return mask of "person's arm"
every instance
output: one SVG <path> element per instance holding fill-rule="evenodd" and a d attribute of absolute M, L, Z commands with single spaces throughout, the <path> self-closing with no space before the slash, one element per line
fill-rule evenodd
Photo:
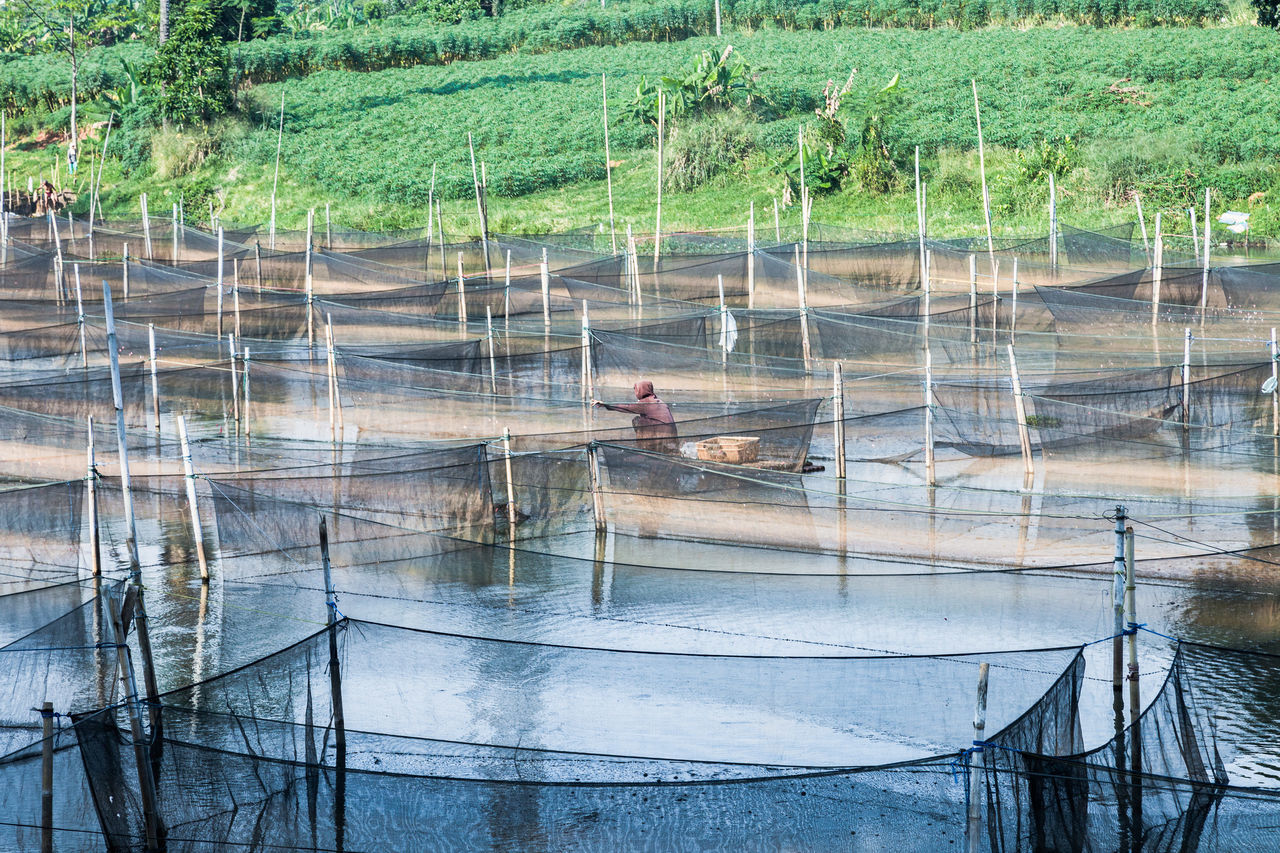
<path fill-rule="evenodd" d="M 647 404 L 638 403 L 636 404 L 612 404 L 597 400 L 593 400 L 593 405 L 612 411 L 622 412 L 640 415 L 646 414 L 647 410 Z"/>

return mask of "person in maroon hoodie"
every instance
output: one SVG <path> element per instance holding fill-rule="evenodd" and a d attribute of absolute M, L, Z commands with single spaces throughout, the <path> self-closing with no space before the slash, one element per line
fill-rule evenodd
<path fill-rule="evenodd" d="M 614 411 L 630 413 L 635 415 L 632 421 L 639 447 L 644 450 L 672 454 L 679 453 L 678 434 L 674 419 L 669 406 L 655 395 L 653 383 L 645 379 L 634 384 L 634 391 L 637 402 L 626 404 L 610 404 L 594 399 L 592 405 Z"/>

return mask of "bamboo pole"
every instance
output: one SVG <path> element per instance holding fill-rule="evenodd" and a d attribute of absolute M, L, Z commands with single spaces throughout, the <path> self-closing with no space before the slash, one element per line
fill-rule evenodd
<path fill-rule="evenodd" d="M 1140 195 L 1136 193 L 1134 197 L 1140 231 L 1143 240 L 1144 252 L 1148 265 L 1150 265 L 1151 259 L 1150 247 Z"/>
<path fill-rule="evenodd" d="M 171 264 L 175 266 L 179 263 L 179 233 L 177 204 L 173 203 L 171 213 Z"/>
<path fill-rule="evenodd" d="M 129 250 L 128 243 L 124 243 L 122 247 L 122 297 L 125 302 L 129 299 L 130 282 L 129 269 Z"/>
<path fill-rule="evenodd" d="M 493 330 L 491 312 L 490 306 L 486 305 L 485 311 L 486 315 L 486 338 L 488 346 L 490 377 L 490 387 L 491 393 L 496 395 L 496 361 Z"/>
<path fill-rule="evenodd" d="M 617 245 L 613 195 L 612 186 L 609 130 L 606 75 L 602 74 L 602 97 L 606 175 L 608 197 L 611 243 L 611 253 L 617 256 Z"/>
<path fill-rule="evenodd" d="M 243 351 L 243 369 L 242 373 L 243 393 L 242 419 L 244 434 L 247 443 L 251 437 L 250 417 L 250 369 L 251 357 L 249 348 L 245 347 Z"/>
<path fill-rule="evenodd" d="M 589 404 L 595 399 L 590 327 L 587 300 L 583 299 L 582 304 L 581 335 L 582 352 L 581 357 L 581 374 L 582 378 L 581 393 L 583 401 Z"/>
<path fill-rule="evenodd" d="M 52 702 L 44 701 L 40 711 L 42 723 L 41 812 L 41 853 L 53 853 L 54 848 L 53 837 L 53 821 L 54 733 L 53 729 L 54 707 Z"/>
<path fill-rule="evenodd" d="M 145 843 L 148 853 L 157 853 L 162 849 L 161 845 L 164 829 L 156 807 L 155 781 L 152 772 L 152 763 L 142 722 L 141 701 L 139 697 L 136 677 L 127 640 L 127 627 L 124 621 L 123 608 L 109 589 L 106 593 L 117 650 L 117 658 L 120 678 L 125 699 L 124 703 L 129 717 L 136 769 L 139 779 L 139 791 L 144 820 Z M 140 638 L 145 620 L 137 623 Z"/>
<path fill-rule="evenodd" d="M 510 541 L 514 541 L 515 528 L 518 518 L 518 511 L 515 498 L 511 444 L 511 435 L 509 427 L 504 427 L 503 434 L 504 461 L 506 478 L 507 504 L 507 514 L 510 533 Z"/>
<path fill-rule="evenodd" d="M 441 280 L 447 280 L 445 240 L 442 222 L 442 206 L 441 201 L 437 198 L 436 205 L 436 211 L 437 231 L 440 242 L 440 246 Z"/>
<path fill-rule="evenodd" d="M 210 576 L 203 543 L 203 536 L 196 491 L 195 477 L 184 415 L 178 415 L 176 419 L 181 448 L 186 494 L 190 524 L 202 582 L 207 583 Z"/>
<path fill-rule="evenodd" d="M 593 501 L 593 515 L 595 529 L 598 535 L 607 534 L 607 521 L 602 493 L 601 478 L 597 443 L 593 440 L 587 447 L 589 484 Z"/>
<path fill-rule="evenodd" d="M 657 170 L 656 223 L 653 262 L 655 275 L 658 271 L 660 256 L 662 220 L 662 205 L 665 123 L 665 111 L 666 103 L 664 90 L 660 88 L 658 94 L 658 112 Z"/>
<path fill-rule="evenodd" d="M 921 191 L 920 168 L 920 148 L 916 145 L 914 153 L 914 174 L 917 221 L 918 246 L 920 279 L 923 281 L 925 274 L 925 249 L 923 196 Z"/>
<path fill-rule="evenodd" d="M 1024 465 L 1024 474 L 1029 477 L 1034 476 L 1034 468 L 1030 438 L 1024 399 L 1013 345 L 1009 344 L 1007 350 L 1009 359 L 1013 393 L 1018 424 L 1019 441 Z"/>
<path fill-rule="evenodd" d="M 231 380 L 233 419 L 235 426 L 235 432 L 238 436 L 240 417 L 238 373 L 238 356 L 236 346 L 236 339 L 233 333 L 228 333 L 227 337 Z"/>
<path fill-rule="evenodd" d="M 977 689 L 975 714 L 973 724 L 974 731 L 973 744 L 968 769 L 968 803 L 966 847 L 967 853 L 977 853 L 981 850 L 982 805 L 982 769 L 984 748 L 989 674 L 989 664 L 984 662 L 979 664 L 979 676 Z"/>
<path fill-rule="evenodd" d="M 811 345 L 808 315 L 807 297 L 804 277 L 800 263 L 800 252 L 798 244 L 795 248 L 795 258 L 797 278 L 798 304 L 801 333 L 802 352 L 805 365 L 806 374 L 808 373 L 811 356 Z"/>
<path fill-rule="evenodd" d="M 315 344 L 314 329 L 314 303 L 312 242 L 313 232 L 313 210 L 309 210 L 307 218 L 306 239 L 306 244 L 304 260 L 304 289 L 306 309 L 308 352 L 310 358 Z"/>
<path fill-rule="evenodd" d="M 263 285 L 262 272 L 261 249 L 260 243 L 255 241 L 254 251 L 255 259 L 256 292 L 260 297 Z"/>
<path fill-rule="evenodd" d="M 728 335 L 728 311 L 725 296 L 723 276 L 718 274 L 717 278 L 719 302 L 718 304 L 720 341 L 722 369 L 723 374 L 727 369 L 727 360 L 729 344 Z"/>
<path fill-rule="evenodd" d="M 1280 351 L 1277 344 L 1277 331 L 1274 327 L 1270 329 L 1269 348 L 1271 359 L 1271 380 L 1272 390 L 1271 394 L 1272 406 L 1273 435 L 1280 435 L 1280 388 L 1277 384 L 1280 379 L 1278 375 L 1278 359 L 1280 359 Z"/>
<path fill-rule="evenodd" d="M 1140 676 L 1137 647 L 1136 591 L 1135 542 L 1133 526 L 1126 526 L 1124 533 L 1125 565 L 1125 601 L 1127 613 L 1127 621 L 1126 630 L 1128 650 L 1128 668 L 1130 725 L 1136 727 L 1141 708 L 1140 697 Z M 1132 769 L 1137 773 L 1138 769 L 1135 765 Z"/>
<path fill-rule="evenodd" d="M 511 297 L 511 249 L 506 250 L 505 266 L 503 310 L 504 327 L 504 333 L 509 339 L 510 331 L 509 319 L 510 313 Z"/>
<path fill-rule="evenodd" d="M 846 478 L 847 474 L 845 416 L 845 396 L 842 363 L 837 359 L 833 364 L 833 409 L 834 431 L 834 454 L 836 462 L 836 477 L 842 480 Z"/>
<path fill-rule="evenodd" d="M 1161 213 L 1157 211 L 1155 219 L 1155 233 L 1154 252 L 1152 268 L 1152 323 L 1154 327 L 1158 322 L 1163 272 L 1163 242 Z"/>
<path fill-rule="evenodd" d="M 86 454 L 87 458 L 86 489 L 88 505 L 90 558 L 93 577 L 100 577 L 102 572 L 99 520 L 96 483 L 98 476 L 96 465 L 95 447 L 93 429 L 93 417 L 89 416 L 88 421 Z"/>
<path fill-rule="evenodd" d="M 926 479 L 928 486 L 936 486 L 937 482 L 936 473 L 935 443 L 934 432 L 934 404 L 932 363 L 931 350 L 926 348 L 924 356 L 924 368 L 925 442 Z"/>
<path fill-rule="evenodd" d="M 338 652 L 336 626 L 338 618 L 337 597 L 333 581 L 328 543 L 327 524 L 323 514 L 319 520 L 319 534 L 326 599 L 326 616 L 330 657 L 329 665 L 332 709 L 338 774 L 337 785 L 345 788 L 346 741 L 345 734 L 345 718 L 341 685 L 340 660 Z M 335 821 L 340 824 L 343 819 L 339 818 Z M 337 799 L 341 800 L 342 796 L 338 794 Z"/>
<path fill-rule="evenodd" d="M 156 433 L 159 435 L 161 431 L 160 410 L 160 403 L 158 389 L 157 364 L 157 355 L 154 324 L 148 323 L 149 341 L 149 361 L 152 403 L 152 410 Z"/>
<path fill-rule="evenodd" d="M 749 211 L 747 237 L 747 270 L 748 310 L 753 310 L 755 306 L 755 262 L 756 258 L 754 201 L 749 204 Z"/>
<path fill-rule="evenodd" d="M 549 294 L 550 289 L 548 256 L 546 248 L 543 248 L 539 270 L 540 274 L 541 295 L 544 326 L 544 334 L 550 334 L 551 320 Z"/>
<path fill-rule="evenodd" d="M 1018 271 L 1019 259 L 1015 256 L 1013 259 L 1012 270 L 1011 293 L 1011 309 L 1009 327 L 1011 343 L 1015 342 L 1018 296 L 1019 285 L 1018 278 Z"/>
<path fill-rule="evenodd" d="M 1189 431 L 1190 403 L 1190 379 L 1192 332 L 1190 328 L 1184 328 L 1184 355 L 1181 374 L 1182 398 L 1182 410 L 1183 432 Z"/>
<path fill-rule="evenodd" d="M 154 735 L 162 728 L 158 701 L 159 691 L 155 674 L 141 582 L 141 570 L 137 540 L 136 519 L 131 489 L 126 431 L 118 355 L 118 347 L 114 311 L 109 283 L 103 280 L 103 303 L 107 333 L 107 346 L 111 369 L 113 404 L 115 411 L 120 480 L 126 523 L 127 546 L 130 563 L 130 583 L 137 596 L 136 618 L 139 649 L 143 659 L 144 681 L 150 709 L 150 720 Z"/>
<path fill-rule="evenodd" d="M 481 195 L 481 187 L 477 169 L 472 134 L 468 131 L 468 143 L 470 156 L 471 168 L 473 175 L 473 184 L 477 206 L 482 248 L 486 269 L 488 266 L 488 233 L 485 208 Z"/>
<path fill-rule="evenodd" d="M 463 252 L 459 251 L 457 255 L 458 297 L 458 314 L 459 334 L 460 338 L 465 339 L 467 335 L 467 326 L 468 320 L 466 300 L 465 281 L 463 263 Z"/>
<path fill-rule="evenodd" d="M 977 303 L 977 262 L 976 255 L 968 254 L 969 268 L 969 301 L 970 323 L 970 344 L 977 344 L 977 325 L 976 321 Z"/>
<path fill-rule="evenodd" d="M 1211 224 L 1210 215 L 1210 190 L 1206 187 L 1205 194 L 1204 225 L 1202 283 L 1200 304 L 1201 312 L 1201 322 L 1202 328 L 1205 321 L 1205 315 L 1207 307 L 1207 298 L 1210 263 Z"/>
<path fill-rule="evenodd" d="M 1051 171 L 1049 177 L 1049 263 L 1055 271 L 1058 263 L 1058 222 L 1055 177 Z"/>
<path fill-rule="evenodd" d="M 77 313 L 77 320 L 82 367 L 87 369 L 86 321 L 84 312 L 81 285 L 79 264 L 74 264 L 73 268 L 74 272 Z"/>
<path fill-rule="evenodd" d="M 1114 706 L 1118 716 L 1123 707 L 1123 646 L 1125 589 L 1127 569 L 1126 564 L 1125 532 L 1126 510 L 1124 506 L 1117 506 L 1115 512 L 1115 554 L 1113 564 L 1112 604 L 1113 616 L 1113 668 L 1112 683 L 1114 694 Z"/>
<path fill-rule="evenodd" d="M 985 171 L 985 153 L 976 80 L 971 80 L 972 90 L 973 90 L 980 160 L 980 172 L 987 239 L 989 260 L 993 281 L 996 276 L 996 260 L 995 262 L 989 191 Z"/>
<path fill-rule="evenodd" d="M 274 251 L 276 247 L 276 215 L 278 184 L 282 143 L 282 137 L 285 101 L 285 93 L 282 88 L 278 129 L 278 133 L 273 182 L 270 205 L 269 240 L 269 248 Z"/>

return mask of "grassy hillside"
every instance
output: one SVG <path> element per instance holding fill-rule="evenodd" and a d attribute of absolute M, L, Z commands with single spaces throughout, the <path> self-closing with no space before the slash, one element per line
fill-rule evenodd
<path fill-rule="evenodd" d="M 216 126 L 147 134 L 116 131 L 104 181 L 106 213 L 136 214 L 137 193 L 147 190 L 155 213 L 182 195 L 188 211 L 205 211 L 211 198 L 226 221 L 265 221 L 269 205 L 280 99 L 285 101 L 279 211 L 285 224 L 301 223 L 307 207 L 331 203 L 336 221 L 368 229 L 421 224 L 434 165 L 437 197 L 445 198 L 446 230 L 477 232 L 467 145 L 469 131 L 489 175 L 491 228 L 498 231 L 537 231 L 599 226 L 607 221 L 600 74 L 610 81 L 610 129 L 618 222 L 651 232 L 656 176 L 653 127 L 626 113 L 641 75 L 677 74 L 700 49 L 721 52 L 728 43 L 755 69 L 764 99 L 738 118 L 739 159 L 699 188 L 664 197 L 664 224 L 672 228 L 741 224 L 749 202 L 769 212 L 785 181 L 775 165 L 792 148 L 800 122 L 813 126 L 827 81 L 843 82 L 854 67 L 853 97 L 873 91 L 899 74 L 899 99 L 884 117 L 884 137 L 898 170 L 886 193 L 855 181 L 815 201 L 815 220 L 897 232 L 915 228 L 909 157 L 920 145 L 935 233 L 975 233 L 982 226 L 971 78 L 979 84 L 997 231 L 1042 230 L 1049 170 L 1059 175 L 1063 219 L 1086 226 L 1134 218 L 1133 197 L 1141 194 L 1147 212 L 1183 210 L 1212 186 L 1215 209 L 1252 209 L 1254 236 L 1280 236 L 1276 159 L 1280 151 L 1280 35 L 1252 26 L 1205 29 L 1106 29 L 1060 26 L 1025 29 L 754 29 L 670 42 L 644 41 L 376 71 L 329 70 L 245 90 L 240 115 Z M 57 147 L 28 144 L 9 155 L 20 174 L 51 171 Z M 674 119 L 674 137 L 703 135 L 707 127 L 695 119 Z"/>

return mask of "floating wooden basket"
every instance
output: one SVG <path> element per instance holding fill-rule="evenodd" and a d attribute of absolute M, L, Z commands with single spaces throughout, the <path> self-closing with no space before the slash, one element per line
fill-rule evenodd
<path fill-rule="evenodd" d="M 702 460 L 738 464 L 746 464 L 754 462 L 759 458 L 759 438 L 747 436 L 719 436 L 699 441 L 696 446 L 698 458 Z"/>

